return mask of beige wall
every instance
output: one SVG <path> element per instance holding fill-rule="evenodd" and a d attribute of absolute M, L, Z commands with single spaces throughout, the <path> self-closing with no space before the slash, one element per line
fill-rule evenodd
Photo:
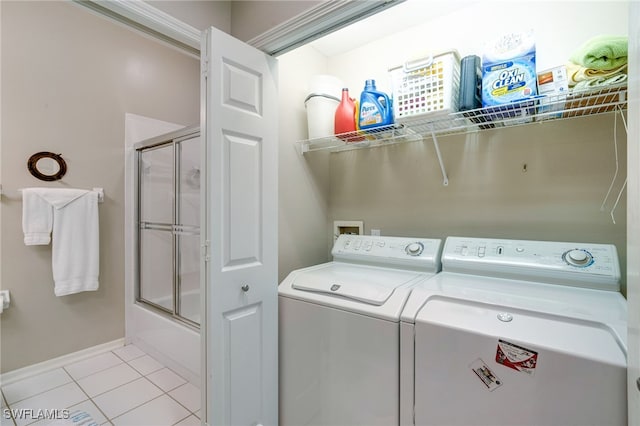
<path fill-rule="evenodd" d="M 321 1 L 309 0 L 291 0 L 287 1 L 271 0 L 258 0 L 256 1 L 246 0 L 234 1 L 231 4 L 231 30 L 230 34 L 243 41 L 247 41 L 281 24 L 297 15 L 306 11 L 317 5 Z"/>
<path fill-rule="evenodd" d="M 124 204 L 124 114 L 128 112 L 184 124 L 198 123 L 199 115 L 199 61 L 95 15 L 69 2 L 2 2 L 2 81 L 1 182 L 5 190 L 36 186 L 90 188 L 103 186 L 106 196 L 105 204 L 100 204 L 100 287 L 98 291 L 57 298 L 53 293 L 50 246 L 23 246 L 21 230 L 21 202 L 3 197 L 1 231 L 1 287 L 12 292 L 12 307 L 1 315 L 1 372 L 8 371 L 92 346 L 124 337 Z M 28 173 L 26 163 L 29 155 L 41 150 L 61 153 L 68 165 L 67 175 L 60 182 L 46 183 L 37 180 Z"/>
<path fill-rule="evenodd" d="M 327 246 L 330 242 L 326 232 L 329 213 L 329 193 L 330 189 L 329 168 L 330 153 L 323 152 L 305 156 L 300 155 L 296 142 L 307 138 L 307 122 L 304 101 L 308 93 L 308 82 L 313 75 L 326 73 L 327 58 L 311 48 L 301 48 L 278 57 L 279 73 L 279 135 L 280 139 L 279 154 L 279 280 L 282 281 L 292 270 L 328 261 Z"/>
<path fill-rule="evenodd" d="M 626 262 L 626 199 L 624 194 L 615 212 L 616 224 L 612 223 L 609 213 L 626 175 L 626 134 L 618 121 L 619 174 L 604 212 L 599 210 L 615 172 L 615 163 L 612 113 L 602 116 L 583 118 L 438 138 L 450 185 L 444 187 L 432 140 L 331 154 L 330 220 L 363 219 L 367 235 L 373 229 L 381 229 L 382 235 L 415 236 L 445 238 L 449 235 L 616 244 L 621 262 L 623 281 Z"/>
<path fill-rule="evenodd" d="M 200 30 L 213 26 L 227 33 L 230 33 L 231 23 L 231 2 L 218 0 L 214 1 L 207 1 L 199 0 L 195 1 L 189 0 L 146 0 L 150 5 Z"/>

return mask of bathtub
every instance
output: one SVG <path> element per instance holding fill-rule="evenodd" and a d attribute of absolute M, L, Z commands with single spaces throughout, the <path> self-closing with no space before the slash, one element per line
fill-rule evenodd
<path fill-rule="evenodd" d="M 200 387 L 200 375 L 201 359 L 200 336 L 199 330 L 159 313 L 140 303 L 134 303 L 128 307 L 127 324 L 127 335 L 125 339 L 127 343 L 132 343 L 195 385 Z M 199 295 L 195 295 L 198 299 L 194 308 L 199 317 Z"/>

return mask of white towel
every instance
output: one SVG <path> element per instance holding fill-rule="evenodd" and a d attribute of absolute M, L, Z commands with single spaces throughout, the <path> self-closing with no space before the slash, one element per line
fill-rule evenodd
<path fill-rule="evenodd" d="M 52 229 L 53 213 L 49 203 L 40 196 L 40 191 L 43 188 L 30 188 L 22 190 L 23 203 L 22 220 L 22 224 L 24 235 L 24 241 L 25 245 L 48 245 L 50 242 L 50 234 Z"/>
<path fill-rule="evenodd" d="M 98 209 L 98 193 L 91 191 L 74 189 L 44 188 L 31 188 L 40 198 L 46 201 L 46 208 L 52 212 L 53 233 L 52 262 L 53 275 L 55 286 L 54 291 L 57 297 L 77 293 L 83 291 L 93 291 L 98 289 L 99 261 L 99 232 Z"/>

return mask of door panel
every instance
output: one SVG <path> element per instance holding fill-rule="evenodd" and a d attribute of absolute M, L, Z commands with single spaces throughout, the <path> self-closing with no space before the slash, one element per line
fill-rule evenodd
<path fill-rule="evenodd" d="M 243 66 L 232 62 L 228 58 L 224 58 L 222 63 L 223 86 L 224 90 L 223 95 L 223 105 L 241 109 L 247 112 L 261 115 L 262 107 L 262 90 L 262 76 L 249 68 Z"/>
<path fill-rule="evenodd" d="M 177 244 L 179 255 L 178 273 L 179 287 L 179 315 L 198 324 L 200 323 L 200 251 L 200 238 L 199 233 L 191 232 L 184 232 L 177 236 Z"/>
<path fill-rule="evenodd" d="M 205 205 L 203 237 L 205 248 L 204 277 L 200 289 L 206 301 L 203 341 L 204 370 L 206 374 L 202 405 L 205 422 L 212 425 L 277 425 L 277 406 L 278 385 L 277 356 L 277 245 L 277 80 L 275 59 L 211 27 L 204 35 L 202 46 L 202 99 L 205 110 L 203 156 L 207 162 L 202 198 Z"/>
<path fill-rule="evenodd" d="M 245 135 L 234 135 L 226 134 L 224 138 L 225 142 L 225 161 L 227 166 L 224 177 L 225 181 L 225 203 L 229 207 L 225 209 L 224 226 L 225 231 L 224 238 L 224 268 L 244 267 L 259 263 L 262 257 L 260 253 L 262 235 L 261 230 L 262 226 L 261 178 L 261 140 Z"/>
<path fill-rule="evenodd" d="M 179 189 L 180 199 L 178 205 L 178 214 L 177 223 L 181 225 L 186 225 L 199 228 L 200 224 L 200 191 L 201 183 L 200 136 L 181 141 L 176 145 L 179 153 L 180 170 Z"/>
<path fill-rule="evenodd" d="M 263 363 L 261 345 L 262 337 L 262 304 L 254 304 L 225 314 L 225 336 L 227 340 L 224 345 L 227 349 L 226 357 L 228 361 L 227 369 L 230 380 L 228 392 L 230 396 L 231 410 L 230 425 L 252 425 L 256 419 L 261 418 L 261 388 L 260 383 L 253 380 L 263 376 Z"/>
<path fill-rule="evenodd" d="M 141 196 L 140 205 L 140 217 L 142 221 L 154 223 L 173 224 L 174 187 L 173 180 L 173 146 L 170 144 L 159 148 L 146 150 L 141 153 L 140 170 L 140 192 Z"/>
<path fill-rule="evenodd" d="M 147 301 L 162 307 L 172 312 L 174 303 L 173 298 L 173 278 L 174 276 L 172 259 L 173 257 L 173 244 L 171 228 L 162 230 L 158 229 L 140 229 L 140 298 Z"/>

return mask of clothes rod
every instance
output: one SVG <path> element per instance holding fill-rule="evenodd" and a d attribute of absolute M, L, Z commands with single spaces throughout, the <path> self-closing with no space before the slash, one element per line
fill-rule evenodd
<path fill-rule="evenodd" d="M 22 199 L 22 189 L 20 189 L 13 191 L 4 190 L 0 184 L 0 199 L 5 196 L 9 199 Z M 104 200 L 104 188 L 92 188 L 91 192 L 92 191 L 98 193 L 98 202 L 103 204 Z"/>

